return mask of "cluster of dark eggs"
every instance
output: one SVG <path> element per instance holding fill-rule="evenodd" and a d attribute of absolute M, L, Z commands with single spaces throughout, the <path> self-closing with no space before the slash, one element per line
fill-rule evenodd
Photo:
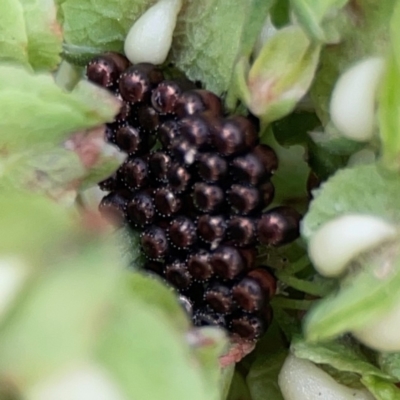
<path fill-rule="evenodd" d="M 277 156 L 270 147 L 259 143 L 257 122 L 254 118 L 238 115 L 226 116 L 220 98 L 208 91 L 197 88 L 192 82 L 185 80 L 165 80 L 161 70 L 150 64 L 131 65 L 124 56 L 114 53 L 106 53 L 93 59 L 86 67 L 88 79 L 110 90 L 122 101 L 122 107 L 114 122 L 107 125 L 107 139 L 129 155 L 113 176 L 100 183 L 100 188 L 109 192 L 101 201 L 100 211 L 112 216 L 140 233 L 141 248 L 147 259 L 145 269 L 161 276 L 176 289 L 183 304 L 191 315 L 195 325 L 218 325 L 243 338 L 251 340 L 259 338 L 267 329 L 272 317 L 269 301 L 276 291 L 276 280 L 267 266 L 256 266 L 257 244 L 277 246 L 285 244 L 298 237 L 300 215 L 295 210 L 283 206 L 263 211 L 273 201 L 274 189 L 270 179 L 278 164 Z"/>

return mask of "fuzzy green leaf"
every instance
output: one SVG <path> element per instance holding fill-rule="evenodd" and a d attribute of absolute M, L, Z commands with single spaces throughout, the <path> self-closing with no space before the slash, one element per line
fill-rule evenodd
<path fill-rule="evenodd" d="M 389 375 L 383 372 L 378 368 L 370 363 L 367 357 L 360 351 L 360 347 L 355 341 L 345 337 L 341 340 L 326 342 L 317 344 L 309 343 L 298 337 L 292 341 L 291 350 L 296 357 L 306 359 L 317 364 L 326 364 L 331 366 L 340 371 L 352 372 L 363 376 L 372 375 L 387 379 L 392 379 Z"/>
<path fill-rule="evenodd" d="M 349 1 L 347 0 L 291 0 L 293 11 L 301 24 L 307 33 L 312 39 L 320 41 L 327 41 L 328 39 L 325 31 L 323 22 L 328 13 L 341 8 Z"/>
<path fill-rule="evenodd" d="M 362 378 L 362 382 L 367 388 L 374 396 L 378 400 L 400 400 L 400 389 L 392 383 L 386 380 L 379 377 L 373 376 L 367 376 Z"/>
<path fill-rule="evenodd" d="M 125 36 L 135 20 L 151 5 L 156 1 L 146 0 L 137 0 L 133 2 L 129 0 L 97 0 L 93 1 L 87 0 L 64 0 L 61 6 L 63 14 L 64 23 L 65 43 L 64 50 L 71 57 L 81 57 L 86 58 L 106 50 L 122 51 Z"/>
<path fill-rule="evenodd" d="M 0 18 L 0 60 L 17 62 L 27 66 L 29 65 L 36 70 L 54 70 L 60 61 L 61 46 L 63 37 L 61 28 L 56 18 L 56 6 L 53 0 L 21 0 L 17 1 L 13 0 L 4 0 L 2 3 L 2 10 Z"/>
<path fill-rule="evenodd" d="M 340 170 L 318 189 L 314 191 L 315 198 L 311 203 L 309 211 L 303 220 L 301 229 L 303 237 L 307 240 L 324 224 L 335 217 L 348 213 L 358 213 L 379 216 L 391 222 L 400 222 L 400 211 L 398 207 L 398 200 L 400 196 L 400 182 L 397 175 L 380 170 L 376 164 L 371 164 Z"/>
<path fill-rule="evenodd" d="M 32 144 L 37 145 L 42 142 L 55 144 L 72 132 L 98 125 L 102 123 L 112 121 L 119 108 L 119 104 L 116 99 L 105 91 L 85 81 L 80 82 L 73 92 L 67 93 L 57 86 L 50 75 L 43 74 L 33 75 L 24 69 L 10 66 L 0 66 L 0 144 L 2 148 L 9 150 L 20 148 L 29 148 Z"/>
<path fill-rule="evenodd" d="M 210 389 L 206 381 L 201 374 L 201 367 L 191 352 L 189 345 L 185 343 L 183 335 L 172 328 L 167 317 L 161 313 L 154 313 L 154 308 L 139 300 L 119 307 L 97 347 L 97 359 L 108 367 L 112 374 L 124 389 L 130 398 L 160 400 L 217 400 L 209 395 Z M 218 371 L 218 361 L 215 357 L 213 369 Z"/>
<path fill-rule="evenodd" d="M 142 275 L 138 273 L 133 273 L 127 280 L 128 287 L 134 297 L 137 297 L 146 302 L 150 306 L 154 307 L 156 313 L 161 312 L 166 315 L 174 326 L 181 331 L 186 331 L 190 325 L 188 318 L 182 307 L 178 302 L 175 293 L 173 289 L 168 287 L 159 279 L 156 276 L 152 277 Z"/>
<path fill-rule="evenodd" d="M 363 269 L 353 276 L 349 276 L 343 284 L 339 291 L 317 302 L 307 315 L 304 328 L 306 339 L 312 341 L 319 341 L 331 339 L 339 335 L 359 328 L 393 307 L 399 299 L 398 288 L 400 284 L 400 255 L 395 243 L 393 248 L 383 248 L 380 253 L 360 261 Z"/>
<path fill-rule="evenodd" d="M 400 353 L 396 352 L 397 353 L 381 353 L 378 358 L 378 362 L 381 369 L 386 373 L 393 377 L 398 381 L 400 381 Z"/>
<path fill-rule="evenodd" d="M 398 32 L 400 21 L 400 5 L 398 4 L 395 9 L 391 22 L 391 38 L 392 46 L 390 54 L 387 61 L 386 70 L 381 89 L 379 107 L 379 116 L 380 134 L 382 146 L 382 155 L 383 161 L 387 167 L 398 171 L 400 168 L 400 120 L 399 116 L 400 104 L 400 84 L 398 78 L 400 70 L 400 42 L 398 38 Z"/>
<path fill-rule="evenodd" d="M 329 104 L 331 95 L 334 85 L 340 74 L 344 72 L 350 65 L 368 56 L 374 56 L 385 55 L 389 42 L 389 35 L 388 24 L 392 15 L 396 0 L 392 0 L 382 1 L 378 3 L 374 0 L 360 0 L 356 2 L 350 2 L 349 6 L 341 10 L 340 13 L 343 20 L 340 28 L 341 36 L 341 42 L 333 46 L 325 46 L 321 53 L 319 68 L 310 93 L 313 100 L 318 115 L 324 125 L 328 123 L 330 118 L 329 113 Z"/>
<path fill-rule="evenodd" d="M 189 78 L 201 81 L 206 88 L 220 94 L 228 89 L 234 65 L 239 54 L 249 56 L 257 36 L 266 17 L 271 4 L 270 0 L 266 1 L 254 0 L 244 2 L 240 0 L 233 0 L 229 2 L 222 0 L 210 0 L 206 1 L 188 1 L 180 16 L 176 29 L 170 60 L 186 73 Z"/>

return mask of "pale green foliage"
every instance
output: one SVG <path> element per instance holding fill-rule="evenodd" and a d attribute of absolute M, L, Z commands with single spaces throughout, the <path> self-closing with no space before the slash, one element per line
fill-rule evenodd
<path fill-rule="evenodd" d="M 53 0 L 3 0 L 1 5 L 0 26 L 0 61 L 8 61 L 17 62 L 33 68 L 37 70 L 54 70 L 60 61 L 61 46 L 63 37 L 62 29 L 57 20 L 56 15 L 57 13 L 56 6 Z"/>

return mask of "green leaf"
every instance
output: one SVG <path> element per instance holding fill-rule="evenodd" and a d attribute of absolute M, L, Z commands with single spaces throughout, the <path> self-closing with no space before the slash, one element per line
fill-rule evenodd
<path fill-rule="evenodd" d="M 348 213 L 360 213 L 379 216 L 391 222 L 400 222 L 400 210 L 398 206 L 398 201 L 400 194 L 400 181 L 397 175 L 380 170 L 376 164 L 362 165 L 351 168 L 340 170 L 319 188 L 314 192 L 315 198 L 311 203 L 309 211 L 304 218 L 301 227 L 302 235 L 307 241 L 323 224 L 336 217 Z"/>
<path fill-rule="evenodd" d="M 400 353 L 380 353 L 378 358 L 378 362 L 381 369 L 386 373 L 393 377 L 398 381 L 400 381 Z"/>
<path fill-rule="evenodd" d="M 46 146 L 37 146 L 32 151 L 19 152 L 14 156 L 4 160 L 3 173 L 3 183 L 21 189 L 29 187 L 31 191 L 50 193 L 53 191 L 67 191 L 65 186 L 69 183 L 84 176 L 86 172 L 78 156 L 75 152 L 63 148 Z"/>
<path fill-rule="evenodd" d="M 297 337 L 291 344 L 291 350 L 296 357 L 308 360 L 317 364 L 326 364 L 340 371 L 350 372 L 358 374 L 363 376 L 372 375 L 386 379 L 392 379 L 389 375 L 383 372 L 378 368 L 370 363 L 367 357 L 361 352 L 360 347 L 356 341 L 348 337 L 339 340 L 320 343 L 312 343 L 306 342 L 302 337 Z"/>
<path fill-rule="evenodd" d="M 290 26 L 281 29 L 266 42 L 250 70 L 248 77 L 248 85 L 251 97 L 247 103 L 248 108 L 266 123 L 279 119 L 292 111 L 297 103 L 306 93 L 310 86 L 315 74 L 319 59 L 320 46 L 315 44 L 311 43 L 301 28 L 297 26 Z"/>
<path fill-rule="evenodd" d="M 379 106 L 379 117 L 380 135 L 382 147 L 382 159 L 386 167 L 398 171 L 400 168 L 400 119 L 398 113 L 400 109 L 400 84 L 398 80 L 400 69 L 392 53 L 388 60 L 381 90 Z"/>
<path fill-rule="evenodd" d="M 124 389 L 130 399 L 171 400 L 218 400 L 209 396 L 210 389 L 201 373 L 201 367 L 192 353 L 188 344 L 183 341 L 183 336 L 171 327 L 167 317 L 161 313 L 154 313 L 154 308 L 142 300 L 119 306 L 98 344 L 96 354 L 99 361 L 106 365 L 114 377 Z M 214 369 L 218 369 L 218 360 L 214 359 Z"/>
<path fill-rule="evenodd" d="M 64 237 L 66 229 L 71 234 L 74 230 L 75 225 L 69 213 L 47 198 L 31 193 L 19 192 L 2 187 L 2 196 L 0 196 L 0 225 L 5 227 L 7 233 L 3 235 L 0 244 L 0 253 L 6 255 L 19 255 L 24 257 L 28 264 L 37 264 L 44 251 L 48 252 L 49 257 L 54 255 L 53 251 L 58 251 L 60 243 Z M 46 243 L 50 246 L 46 250 Z M 51 232 L 51 237 L 49 240 L 49 232 Z"/>
<path fill-rule="evenodd" d="M 42 142 L 49 143 L 57 143 L 71 132 L 112 121 L 119 108 L 119 104 L 114 97 L 105 91 L 85 81 L 79 83 L 73 92 L 67 93 L 57 86 L 50 75 L 43 74 L 33 75 L 21 68 L 9 66 L 0 66 L 0 145 L 9 151 L 18 148 L 29 148 L 33 144 L 37 145 Z"/>
<path fill-rule="evenodd" d="M 241 374 L 236 371 L 233 377 L 232 382 L 227 400 L 253 400 L 250 395 L 249 390 L 245 381 L 245 380 Z"/>
<path fill-rule="evenodd" d="M 298 20 L 311 39 L 322 41 L 328 41 L 328 39 L 323 22 L 329 14 L 343 7 L 349 0 L 291 0 L 292 9 L 298 19 Z"/>
<path fill-rule="evenodd" d="M 382 158 L 386 167 L 398 171 L 400 168 L 399 156 L 400 152 L 400 120 L 398 117 L 398 111 L 400 107 L 400 86 L 398 81 L 398 77 L 400 70 L 400 42 L 398 38 L 398 28 L 400 21 L 400 6 L 398 3 L 394 10 L 390 25 L 390 29 L 391 49 L 387 60 L 385 73 L 382 84 L 379 100 L 379 108 L 378 112 L 381 142 L 382 146 Z"/>
<path fill-rule="evenodd" d="M 314 112 L 306 111 L 294 111 L 294 112 L 283 118 L 272 123 L 272 129 L 277 142 L 282 146 L 289 146 L 299 144 L 306 144 L 308 140 L 308 134 L 321 125 L 320 124 L 319 120 Z"/>
<path fill-rule="evenodd" d="M 63 14 L 64 24 L 64 38 L 66 43 L 64 49 L 70 57 L 90 57 L 105 50 L 122 51 L 125 36 L 135 20 L 151 5 L 156 1 L 144 0 L 136 0 L 133 2 L 129 0 L 98 0 L 94 1 L 86 0 L 64 0 L 61 6 Z"/>
<path fill-rule="evenodd" d="M 371 255 L 367 258 L 359 260 L 363 269 L 353 276 L 349 276 L 337 293 L 327 296 L 316 304 L 306 316 L 304 328 L 306 339 L 312 341 L 328 340 L 346 332 L 359 328 L 394 306 L 399 299 L 398 288 L 400 284 L 400 256 L 396 243 L 390 248 L 379 249 L 379 254 Z"/>
<path fill-rule="evenodd" d="M 275 1 L 270 13 L 271 19 L 272 22 L 275 27 L 280 28 L 290 23 L 290 7 L 289 0 L 278 0 L 280 1 Z"/>
<path fill-rule="evenodd" d="M 393 13 L 393 10 L 396 0 L 390 0 L 382 1 L 378 3 L 374 0 L 360 0 L 355 3 L 350 2 L 349 6 L 342 9 L 340 12 L 342 20 L 340 28 L 341 38 L 340 42 L 333 46 L 326 46 L 322 49 L 318 70 L 310 92 L 312 98 L 318 115 L 325 126 L 330 120 L 329 112 L 329 104 L 331 95 L 334 85 L 341 73 L 347 70 L 350 65 L 368 56 L 374 56 L 385 55 L 389 44 L 389 36 L 388 23 Z"/>
<path fill-rule="evenodd" d="M 127 279 L 128 288 L 131 293 L 132 297 L 136 297 L 145 302 L 149 307 L 152 306 L 155 313 L 163 313 L 175 328 L 181 331 L 186 331 L 190 325 L 188 318 L 182 307 L 177 300 L 176 294 L 172 288 L 166 286 L 163 281 L 154 276 L 147 276 L 137 273 L 132 273 Z"/>
<path fill-rule="evenodd" d="M 263 137 L 263 142 L 271 146 L 277 154 L 279 162 L 279 166 L 272 179 L 275 189 L 275 195 L 273 205 L 271 206 L 285 204 L 294 206 L 301 211 L 304 211 L 308 202 L 307 181 L 310 170 L 305 158 L 305 148 L 301 145 L 295 145 L 286 147 L 280 146 L 272 134 Z"/>
<path fill-rule="evenodd" d="M 56 18 L 56 8 L 55 3 L 51 0 L 41 1 L 43 0 L 4 0 L 2 4 L 2 10 L 0 18 L 0 60 L 17 62 L 27 66 L 29 65 L 36 70 L 54 70 L 60 61 L 61 46 L 63 37 L 61 29 Z"/>
<path fill-rule="evenodd" d="M 333 155 L 349 155 L 362 148 L 363 144 L 351 140 L 346 138 L 338 132 L 338 131 L 332 124 L 328 124 L 323 131 L 316 130 L 309 132 L 310 137 L 316 145 L 318 147 Z"/>
<path fill-rule="evenodd" d="M 278 385 L 278 376 L 282 366 L 286 358 L 287 354 L 285 351 L 268 357 L 264 357 L 264 363 L 259 363 L 255 366 L 251 368 L 246 380 L 250 391 L 252 400 L 264 400 L 266 399 L 283 400 L 281 392 Z"/>
<path fill-rule="evenodd" d="M 392 383 L 385 380 L 379 377 L 373 376 L 367 376 L 362 378 L 362 382 L 374 396 L 378 400 L 400 400 L 400 389 Z"/>
<path fill-rule="evenodd" d="M 255 41 L 265 19 L 272 1 L 254 0 L 244 2 L 240 0 L 233 0 L 229 2 L 222 0 L 210 0 L 206 2 L 194 1 L 188 2 L 180 15 L 174 36 L 170 60 L 175 63 L 177 67 L 184 71 L 190 79 L 202 81 L 206 88 L 220 94 L 229 88 L 233 69 L 238 56 L 243 55 L 249 56 Z"/>
<path fill-rule="evenodd" d="M 50 251 L 42 259 L 41 273 L 37 275 L 13 313 L 0 330 L 0 351 L 2 355 L 0 362 L 0 375 L 7 377 L 13 376 L 22 390 L 29 388 L 30 386 L 71 362 L 87 357 L 96 342 L 96 338 L 104 324 L 108 322 L 113 310 L 112 303 L 115 298 L 122 270 L 118 260 L 118 256 L 111 246 L 97 241 L 95 246 L 81 240 L 87 246 L 73 246 L 70 238 L 69 249 L 52 256 Z M 42 248 L 46 242 L 43 237 L 41 244 Z M 47 232 L 47 239 L 49 233 L 54 234 L 54 229 Z M 49 242 L 50 247 L 54 244 Z"/>

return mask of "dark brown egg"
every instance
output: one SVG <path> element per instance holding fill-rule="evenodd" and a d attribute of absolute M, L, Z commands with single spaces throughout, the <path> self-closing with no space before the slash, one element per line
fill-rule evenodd
<path fill-rule="evenodd" d="M 115 191 L 122 187 L 123 186 L 119 179 L 118 175 L 119 174 L 115 173 L 114 174 L 100 182 L 99 183 L 98 185 L 101 190 L 109 192 L 111 191 Z"/>
<path fill-rule="evenodd" d="M 263 266 L 262 268 L 261 266 L 257 268 L 250 271 L 246 276 L 251 279 L 253 279 L 258 282 L 269 301 L 275 295 L 277 287 L 277 281 L 270 268 Z"/>
<path fill-rule="evenodd" d="M 148 261 L 144 264 L 143 268 L 144 270 L 157 275 L 162 276 L 163 276 L 164 268 L 164 263 L 159 262 L 155 261 Z"/>
<path fill-rule="evenodd" d="M 118 94 L 116 95 L 117 99 L 121 102 L 119 113 L 116 115 L 115 120 L 116 122 L 121 123 L 126 121 L 129 117 L 131 110 L 130 103 L 127 102 L 123 100 L 121 96 Z"/>
<path fill-rule="evenodd" d="M 308 184 L 306 184 L 308 196 L 310 200 L 314 197 L 313 195 L 313 191 L 318 188 L 321 184 L 321 179 L 312 171 L 311 170 L 308 176 L 307 183 Z"/>
<path fill-rule="evenodd" d="M 128 204 L 126 212 L 129 223 L 134 227 L 143 227 L 153 222 L 155 215 L 155 210 L 153 202 L 151 196 L 144 192 L 140 192 L 135 194 L 131 201 Z"/>
<path fill-rule="evenodd" d="M 131 154 L 136 153 L 139 149 L 141 143 L 141 139 L 139 131 L 135 128 L 129 125 L 124 125 L 117 130 L 115 134 L 115 141 L 118 146 L 122 150 L 126 152 Z"/>
<path fill-rule="evenodd" d="M 112 223 L 116 225 L 120 225 L 123 223 L 124 219 L 125 212 L 128 200 L 126 197 L 117 192 L 112 192 L 105 196 L 101 201 L 99 205 L 99 209 L 100 213 Z"/>
<path fill-rule="evenodd" d="M 142 64 L 137 64 L 130 67 L 121 74 L 119 80 L 119 91 L 123 99 L 129 102 L 135 103 L 144 101 L 150 98 L 150 94 L 153 87 L 159 84 L 163 79 L 163 74 L 158 68 L 151 64 L 147 63 L 140 63 Z"/>
<path fill-rule="evenodd" d="M 175 138 L 179 137 L 179 126 L 177 122 L 173 120 L 169 120 L 164 122 L 159 126 L 157 135 L 162 145 L 165 150 L 170 150 Z"/>
<path fill-rule="evenodd" d="M 197 232 L 199 237 L 206 242 L 215 244 L 219 244 L 224 237 L 227 225 L 224 216 L 215 216 L 206 214 L 199 217 L 197 224 Z"/>
<path fill-rule="evenodd" d="M 225 314 L 230 313 L 233 309 L 233 300 L 231 290 L 229 286 L 220 283 L 216 283 L 208 286 L 204 293 L 204 301 L 209 305 L 211 309 L 218 313 Z"/>
<path fill-rule="evenodd" d="M 243 260 L 245 268 L 245 270 L 249 270 L 255 267 L 256 263 L 256 259 L 258 254 L 258 251 L 256 247 L 247 247 L 245 248 L 238 248 L 238 250 Z"/>
<path fill-rule="evenodd" d="M 266 206 L 270 205 L 274 198 L 275 190 L 274 186 L 271 181 L 267 180 L 259 185 L 258 187 L 261 197 L 260 207 L 262 211 Z"/>
<path fill-rule="evenodd" d="M 161 151 L 153 152 L 149 157 L 149 162 L 148 160 L 151 176 L 156 180 L 162 182 L 167 182 L 167 175 L 170 167 L 172 163 L 171 157 L 166 153 Z"/>
<path fill-rule="evenodd" d="M 267 300 L 267 298 L 262 289 L 260 285 L 256 280 L 246 277 L 245 277 L 236 285 L 232 289 L 232 294 L 235 301 L 242 310 L 249 312 L 254 312 L 259 311 L 263 307 Z"/>
<path fill-rule="evenodd" d="M 209 141 L 211 135 L 212 127 L 208 124 L 207 120 L 200 115 L 194 115 L 183 118 L 179 122 L 179 131 L 182 138 L 189 142 L 193 146 L 200 149 L 207 145 Z"/>
<path fill-rule="evenodd" d="M 192 220 L 184 216 L 179 216 L 172 221 L 169 227 L 168 233 L 171 243 L 175 246 L 180 249 L 185 249 L 191 246 L 196 242 L 197 238 L 196 232 L 196 228 Z"/>
<path fill-rule="evenodd" d="M 193 317 L 193 322 L 195 326 L 217 326 L 225 328 L 226 326 L 226 320 L 224 315 L 217 313 L 213 311 L 208 307 L 204 307 L 199 309 L 194 312 Z"/>
<path fill-rule="evenodd" d="M 270 175 L 274 173 L 278 167 L 278 160 L 277 156 L 275 152 L 270 146 L 263 144 L 259 144 L 259 145 L 255 147 L 252 151 L 252 152 L 262 163 L 265 169 Z"/>
<path fill-rule="evenodd" d="M 242 272 L 245 266 L 242 258 L 238 250 L 231 246 L 223 246 L 218 247 L 211 256 L 210 262 L 214 270 L 215 274 L 219 276 L 224 279 L 231 279 L 235 278 L 238 274 Z"/>
<path fill-rule="evenodd" d="M 154 109 L 154 108 L 145 104 L 141 104 L 137 109 L 137 117 L 139 125 L 143 129 L 148 132 L 152 132 L 157 130 L 160 124 L 160 117 L 158 113 Z"/>
<path fill-rule="evenodd" d="M 178 195 L 167 187 L 162 187 L 155 190 L 154 197 L 154 201 L 155 207 L 159 215 L 163 217 L 168 217 L 176 213 L 180 210 L 181 206 L 181 201 Z"/>
<path fill-rule="evenodd" d="M 299 228 L 301 216 L 295 209 L 285 206 L 281 206 L 270 210 L 262 215 L 257 225 L 258 234 L 258 238 L 261 243 L 269 245 L 278 246 L 286 244 L 298 238 L 299 234 Z"/>
<path fill-rule="evenodd" d="M 197 152 L 197 148 L 188 142 L 188 141 L 178 137 L 172 143 L 170 152 L 178 163 L 185 164 L 189 166 L 195 161 Z"/>
<path fill-rule="evenodd" d="M 254 185 L 257 185 L 267 178 L 269 175 L 260 160 L 253 153 L 249 153 L 243 156 L 235 158 L 232 162 L 231 174 L 234 180 L 238 182 L 243 182 Z"/>
<path fill-rule="evenodd" d="M 88 80 L 99 85 L 103 87 L 109 88 L 115 85 L 121 72 L 128 66 L 129 62 L 123 55 L 116 53 L 109 52 L 102 55 L 98 56 L 94 58 L 87 64 L 86 69 L 86 75 Z"/>
<path fill-rule="evenodd" d="M 161 114 L 165 114 L 174 113 L 176 104 L 181 93 L 181 88 L 176 82 L 172 81 L 165 80 L 158 85 L 153 91 L 151 97 L 151 103 L 154 109 Z"/>
<path fill-rule="evenodd" d="M 177 193 L 180 193 L 187 189 L 191 178 L 190 174 L 186 168 L 178 163 L 174 163 L 171 167 L 168 172 L 168 181 L 171 187 L 171 189 Z"/>
<path fill-rule="evenodd" d="M 185 264 L 179 261 L 176 261 L 167 265 L 165 268 L 165 278 L 174 286 L 179 289 L 183 290 L 188 288 L 192 283 L 192 278 Z"/>
<path fill-rule="evenodd" d="M 141 235 L 141 246 L 146 256 L 151 260 L 160 260 L 164 258 L 167 254 L 169 249 L 168 246 L 168 241 L 165 233 L 163 229 L 159 227 L 153 225 L 146 229 Z"/>
<path fill-rule="evenodd" d="M 236 216 L 231 218 L 228 222 L 227 227 L 227 233 L 229 240 L 237 246 L 242 247 L 250 245 L 255 243 L 256 239 L 256 226 L 254 220 L 251 218 L 239 216 Z"/>
<path fill-rule="evenodd" d="M 243 152 L 252 148 L 255 146 L 258 140 L 258 133 L 253 123 L 248 119 L 242 116 L 234 116 L 226 119 L 222 122 L 222 126 L 219 134 L 214 135 L 213 140 L 214 145 L 219 153 L 228 156 L 234 155 Z"/>
<path fill-rule="evenodd" d="M 232 333 L 236 334 L 242 338 L 249 341 L 253 341 L 259 339 L 266 331 L 268 326 L 265 321 L 261 318 L 257 316 L 250 314 L 243 314 L 234 317 L 230 319 L 229 324 L 229 329 Z"/>
<path fill-rule="evenodd" d="M 142 187 L 146 185 L 148 181 L 148 166 L 146 162 L 141 158 L 137 157 L 130 159 L 124 163 L 121 169 L 121 173 L 126 184 L 130 189 L 137 189 Z"/>
<path fill-rule="evenodd" d="M 250 213 L 257 208 L 261 200 L 260 197 L 260 193 L 258 189 L 252 186 L 241 184 L 234 184 L 227 192 L 228 200 L 234 212 L 239 214 L 246 215 Z"/>
<path fill-rule="evenodd" d="M 212 267 L 210 263 L 210 253 L 203 249 L 199 249 L 188 256 L 187 263 L 188 269 L 194 279 L 200 282 L 205 282 L 209 280 L 213 276 L 214 272 Z"/>
<path fill-rule="evenodd" d="M 185 92 L 180 95 L 177 103 L 175 109 L 176 114 L 181 118 L 186 116 L 206 112 L 216 116 L 222 114 L 222 106 L 221 99 L 217 96 L 211 92 L 204 90 L 198 89 L 196 90 L 190 90 Z"/>
<path fill-rule="evenodd" d="M 228 169 L 228 165 L 225 159 L 215 153 L 204 153 L 199 155 L 197 164 L 199 176 L 207 182 L 216 182 L 222 179 L 226 176 Z"/>
<path fill-rule="evenodd" d="M 222 190 L 219 186 L 203 183 L 199 182 L 194 185 L 193 194 L 193 200 L 196 208 L 203 212 L 211 212 L 217 210 L 219 206 L 223 203 L 224 199 L 224 194 Z"/>

